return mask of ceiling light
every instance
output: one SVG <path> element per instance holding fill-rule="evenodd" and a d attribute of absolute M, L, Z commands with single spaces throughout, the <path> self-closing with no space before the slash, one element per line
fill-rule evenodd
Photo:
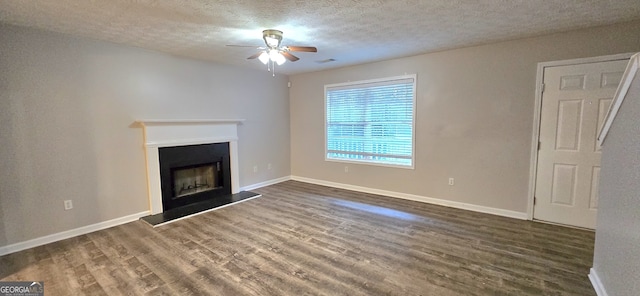
<path fill-rule="evenodd" d="M 280 55 L 280 54 L 277 50 L 273 49 L 272 49 L 270 50 L 269 51 L 269 56 L 270 60 L 274 61 L 276 60 L 278 55 Z"/>
<path fill-rule="evenodd" d="M 267 63 L 269 60 L 269 54 L 266 53 L 268 52 L 263 52 L 259 55 L 258 59 L 264 64 L 268 64 Z"/>
<path fill-rule="evenodd" d="M 267 65 L 267 70 L 273 73 L 273 76 L 275 76 L 275 65 L 281 65 L 286 62 L 286 58 L 279 49 L 272 48 L 261 52 L 258 56 L 258 58 L 263 64 Z"/>
<path fill-rule="evenodd" d="M 285 58 L 282 54 L 278 52 L 277 56 L 276 57 L 275 61 L 277 64 L 278 65 L 283 65 L 281 64 L 285 63 L 286 59 Z"/>
<path fill-rule="evenodd" d="M 277 63 L 278 65 L 282 65 L 286 60 L 285 58 L 280 51 L 275 49 L 271 49 L 270 51 L 269 49 L 269 59 L 273 62 Z"/>

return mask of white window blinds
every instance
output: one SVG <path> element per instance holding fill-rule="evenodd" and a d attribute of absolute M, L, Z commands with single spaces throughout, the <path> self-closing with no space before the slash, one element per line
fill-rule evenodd
<path fill-rule="evenodd" d="M 326 116 L 326 160 L 332 160 L 363 162 L 399 166 L 413 167 L 413 162 L 415 86 L 415 75 L 402 76 L 377 80 L 329 85 L 325 86 Z"/>

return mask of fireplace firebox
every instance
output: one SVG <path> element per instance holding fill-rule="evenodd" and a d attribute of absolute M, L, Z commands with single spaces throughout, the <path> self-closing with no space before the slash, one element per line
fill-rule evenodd
<path fill-rule="evenodd" d="M 160 172 L 163 210 L 166 211 L 175 208 L 212 199 L 218 196 L 231 194 L 231 183 L 229 142 L 225 143 L 217 143 L 159 148 Z"/>
<path fill-rule="evenodd" d="M 175 198 L 179 198 L 193 194 L 222 188 L 223 175 L 221 172 L 221 162 L 219 161 L 214 164 L 206 164 L 172 169 L 173 189 L 173 195 Z"/>

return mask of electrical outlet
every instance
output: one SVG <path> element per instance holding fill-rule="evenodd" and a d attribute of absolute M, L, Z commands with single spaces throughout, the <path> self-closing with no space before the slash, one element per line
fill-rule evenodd
<path fill-rule="evenodd" d="M 270 162 L 267 166 L 267 169 L 270 170 L 272 169 L 272 165 Z"/>
<path fill-rule="evenodd" d="M 255 165 L 253 167 L 253 172 L 256 173 L 258 172 L 258 167 L 259 166 Z"/>
<path fill-rule="evenodd" d="M 344 167 L 344 172 L 347 173 L 349 172 L 349 167 L 347 166 Z"/>
<path fill-rule="evenodd" d="M 448 185 L 453 186 L 454 184 L 454 178 L 449 178 L 448 183 Z"/>
<path fill-rule="evenodd" d="M 72 200 L 65 200 L 64 203 L 64 209 L 67 210 L 73 209 L 73 207 Z"/>

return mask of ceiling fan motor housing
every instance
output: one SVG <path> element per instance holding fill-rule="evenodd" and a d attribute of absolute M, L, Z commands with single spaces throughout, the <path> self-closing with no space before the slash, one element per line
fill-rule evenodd
<path fill-rule="evenodd" d="M 268 29 L 263 31 L 263 38 L 266 44 L 269 48 L 276 48 L 280 46 L 280 43 L 283 37 L 283 32 L 278 30 L 270 29 Z"/>

